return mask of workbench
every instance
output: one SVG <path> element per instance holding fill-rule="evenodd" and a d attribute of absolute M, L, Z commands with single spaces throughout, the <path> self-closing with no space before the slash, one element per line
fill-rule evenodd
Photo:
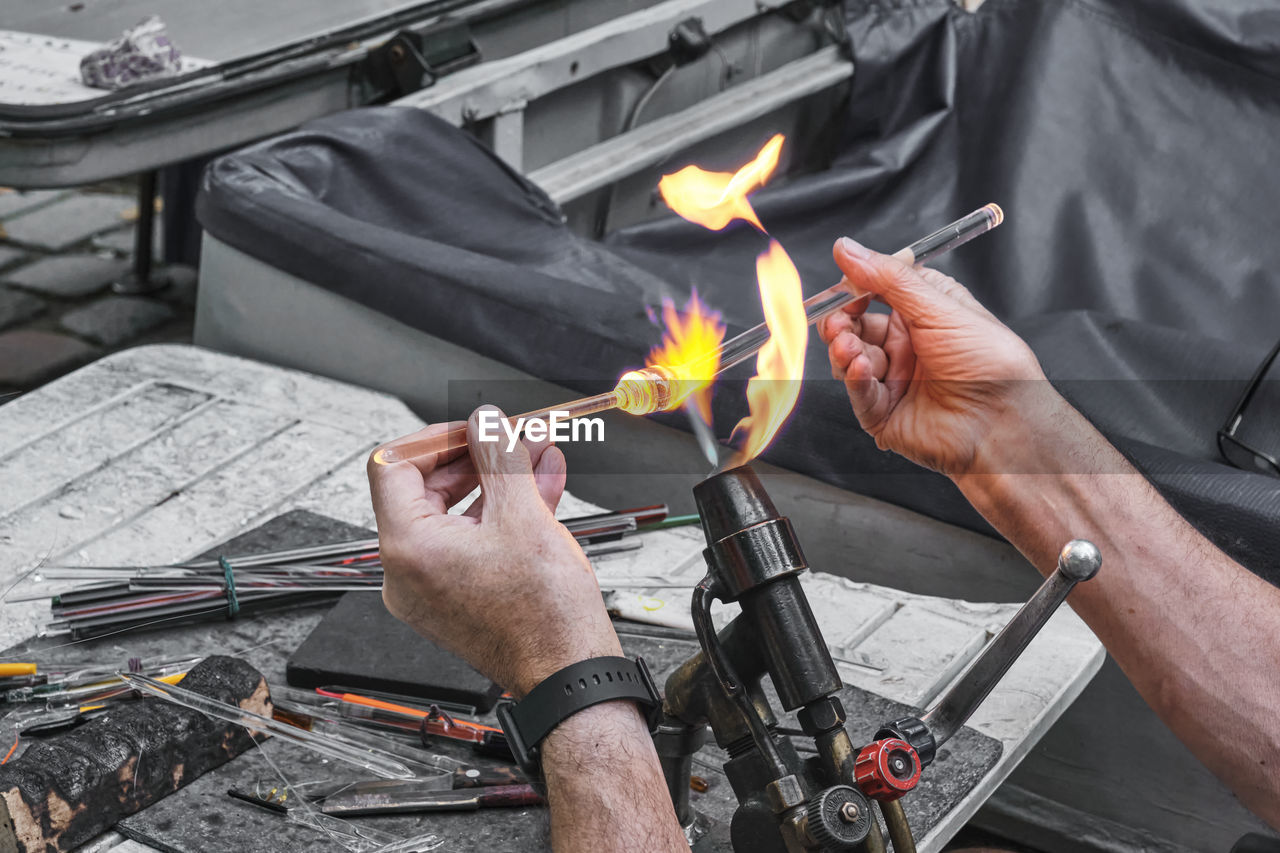
<path fill-rule="evenodd" d="M 191 558 L 286 511 L 301 509 L 364 528 L 374 525 L 364 472 L 367 454 L 378 442 L 419 428 L 422 422 L 395 398 L 314 376 L 187 346 L 146 346 L 110 356 L 0 407 L 0 591 L 44 562 L 99 564 L 157 563 Z M 975 603 L 906 593 L 815 571 L 804 580 L 811 602 L 846 683 L 905 705 L 926 706 L 971 661 L 1016 609 L 1016 605 Z M 999 741 L 1004 749 L 992 768 L 919 842 L 920 851 L 937 851 L 987 800 L 1097 672 L 1105 655 L 1100 643 L 1073 612 L 1063 607 L 969 722 L 974 729 Z M 596 571 L 612 607 L 668 608 L 676 620 L 687 613 L 688 589 L 702 576 L 700 529 L 693 527 L 645 534 L 643 548 L 598 560 Z M 5 605 L 0 625 L 2 648 L 38 633 L 48 617 L 47 601 Z M 89 849 L 131 853 L 149 848 L 110 832 Z M 599 510 L 567 493 L 558 510 L 562 518 Z"/>

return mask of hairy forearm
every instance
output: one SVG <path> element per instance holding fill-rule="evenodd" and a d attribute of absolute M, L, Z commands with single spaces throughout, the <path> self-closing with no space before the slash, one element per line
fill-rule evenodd
<path fill-rule="evenodd" d="M 632 701 L 615 701 L 592 706 L 566 719 L 546 738 L 542 751 L 551 817 L 552 844 L 556 853 L 627 851 L 689 851 L 676 818 L 653 744 L 642 717 Z"/>
<path fill-rule="evenodd" d="M 974 471 L 955 480 L 975 507 L 1045 575 L 1053 570 L 1058 550 L 1071 538 L 1087 538 L 1101 549 L 1104 567 L 1095 579 L 1077 588 L 1069 599 L 1145 699 L 1187 746 L 1250 808 L 1273 825 L 1280 825 L 1280 670 L 1280 591 L 1234 562 L 1188 525 L 1090 424 L 1047 386 L 1026 392 L 1036 398 L 1020 400 L 1019 413 L 994 430 L 975 460 Z"/>

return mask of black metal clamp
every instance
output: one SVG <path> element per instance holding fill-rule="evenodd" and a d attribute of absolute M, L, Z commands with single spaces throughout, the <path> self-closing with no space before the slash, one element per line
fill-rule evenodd
<path fill-rule="evenodd" d="M 463 21 L 444 21 L 422 32 L 407 29 L 401 31 L 384 43 L 371 50 L 362 65 L 364 76 L 374 88 L 392 98 L 400 97 L 433 85 L 439 77 L 479 62 L 481 58 L 479 50 L 472 38 L 468 24 Z"/>

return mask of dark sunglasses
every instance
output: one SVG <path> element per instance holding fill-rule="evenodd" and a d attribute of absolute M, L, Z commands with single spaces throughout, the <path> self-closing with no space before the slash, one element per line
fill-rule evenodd
<path fill-rule="evenodd" d="M 1280 477 L 1280 464 L 1274 451 L 1268 452 L 1253 446 L 1240 439 L 1237 434 L 1244 421 L 1247 408 L 1259 389 L 1280 352 L 1279 341 L 1262 363 L 1250 381 L 1240 400 L 1217 435 L 1219 449 L 1224 458 L 1234 466 L 1246 470 L 1260 471 Z"/>

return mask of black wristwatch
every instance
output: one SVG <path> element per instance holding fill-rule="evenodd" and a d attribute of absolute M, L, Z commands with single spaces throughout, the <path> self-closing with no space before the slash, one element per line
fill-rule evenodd
<path fill-rule="evenodd" d="M 573 714 L 595 704 L 620 699 L 632 699 L 642 704 L 651 729 L 662 701 L 643 658 L 632 661 L 623 657 L 597 657 L 565 667 L 540 683 L 519 702 L 502 702 L 496 709 L 497 719 L 508 741 L 515 760 L 533 784 L 541 786 L 540 744 L 553 729 Z"/>

